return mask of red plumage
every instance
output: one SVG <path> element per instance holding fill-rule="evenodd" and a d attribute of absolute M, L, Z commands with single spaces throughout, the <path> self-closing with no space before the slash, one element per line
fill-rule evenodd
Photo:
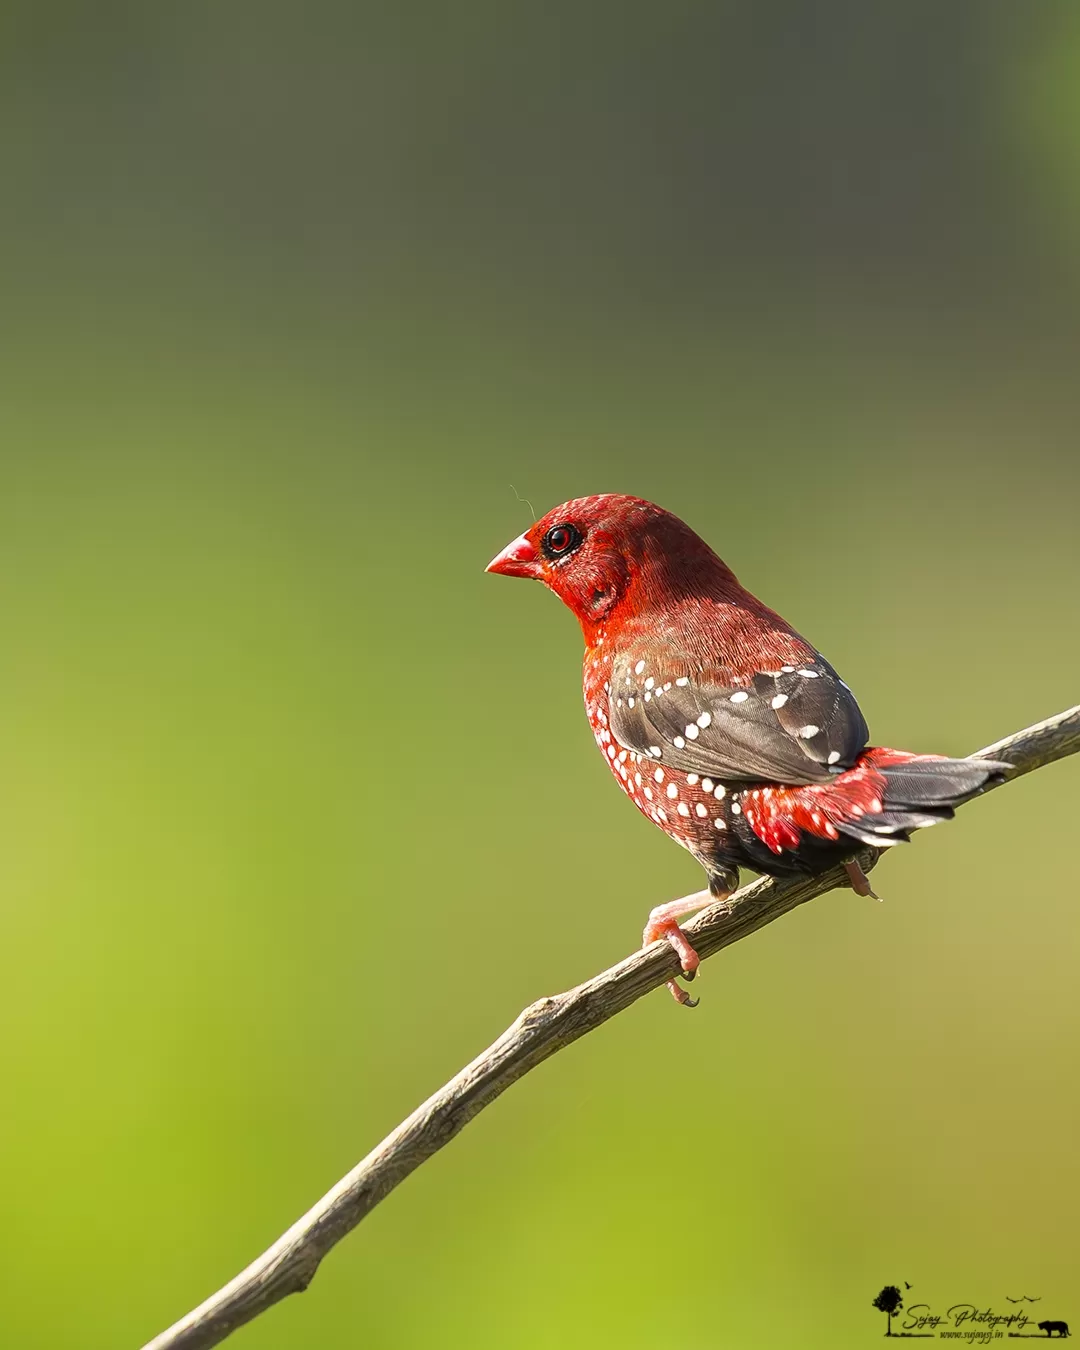
<path fill-rule="evenodd" d="M 598 744 L 621 787 L 640 810 L 698 858 L 707 872 L 713 897 L 733 891 L 742 864 L 775 876 L 821 871 L 852 855 L 861 843 L 884 847 L 908 839 L 910 831 L 951 816 L 952 809 L 1009 766 L 925 756 L 867 745 L 868 731 L 855 698 L 826 660 L 782 618 L 742 587 L 728 566 L 679 518 L 640 498 L 605 494 L 567 502 L 550 512 L 494 559 L 487 570 L 539 579 L 561 598 L 579 619 L 585 640 L 584 685 L 586 709 Z M 678 915 L 707 902 L 703 895 L 653 911 L 644 941 L 666 937 L 680 953 L 685 973 L 692 976 L 698 961 L 676 921 Z M 869 891 L 858 865 L 848 863 L 853 886 Z M 670 987 L 680 1002 L 689 1000 L 674 981 Z"/>

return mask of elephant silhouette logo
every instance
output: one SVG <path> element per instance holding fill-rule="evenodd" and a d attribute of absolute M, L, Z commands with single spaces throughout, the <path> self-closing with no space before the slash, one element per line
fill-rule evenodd
<path fill-rule="evenodd" d="M 1056 1321 L 1046 1320 L 1037 1324 L 1040 1331 L 1045 1331 L 1047 1338 L 1052 1337 L 1055 1333 L 1062 1338 L 1070 1336 L 1068 1324 L 1063 1321 Z"/>

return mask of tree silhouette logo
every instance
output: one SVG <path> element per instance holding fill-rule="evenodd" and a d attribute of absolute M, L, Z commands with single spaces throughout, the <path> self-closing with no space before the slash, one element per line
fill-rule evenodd
<path fill-rule="evenodd" d="M 884 1287 L 873 1301 L 872 1306 L 879 1311 L 884 1312 L 887 1317 L 887 1325 L 886 1336 L 892 1336 L 892 1319 L 903 1306 L 901 1291 L 897 1286 L 890 1285 Z"/>

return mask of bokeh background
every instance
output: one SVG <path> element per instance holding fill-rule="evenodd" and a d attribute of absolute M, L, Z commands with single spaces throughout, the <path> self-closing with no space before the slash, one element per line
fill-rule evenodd
<path fill-rule="evenodd" d="M 232 1275 L 532 999 L 582 980 L 633 947 L 649 906 L 699 885 L 695 869 L 610 783 L 580 709 L 579 634 L 551 595 L 482 574 L 491 554 L 554 503 L 588 491 L 633 491 L 684 514 L 754 588 L 814 639 L 858 692 L 878 742 L 961 754 L 1078 701 L 1080 546 L 1080 11 L 1066 0 L 769 4 L 6 4 L 0 24 L 2 347 L 0 918 L 1 1345 L 18 1350 L 137 1346 Z M 235 1335 L 238 1348 L 866 1346 L 884 1330 L 870 1300 L 888 1282 L 938 1305 L 1040 1294 L 1039 1315 L 1080 1321 L 1076 819 L 1080 764 L 1065 762 L 992 796 L 886 861 L 874 879 L 887 903 L 828 895 L 709 963 L 692 1016 L 659 992 L 527 1078 L 390 1198 L 329 1258 L 312 1287 Z"/>

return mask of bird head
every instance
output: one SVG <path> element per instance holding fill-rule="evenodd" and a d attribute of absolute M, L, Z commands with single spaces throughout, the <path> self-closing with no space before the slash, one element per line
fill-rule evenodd
<path fill-rule="evenodd" d="M 571 500 L 556 507 L 506 547 L 488 564 L 487 572 L 538 579 L 562 599 L 579 620 L 587 638 L 616 611 L 642 614 L 651 606 L 692 592 L 717 591 L 726 586 L 737 586 L 733 575 L 699 537 L 675 515 L 641 498 L 615 494 L 604 494 Z"/>

